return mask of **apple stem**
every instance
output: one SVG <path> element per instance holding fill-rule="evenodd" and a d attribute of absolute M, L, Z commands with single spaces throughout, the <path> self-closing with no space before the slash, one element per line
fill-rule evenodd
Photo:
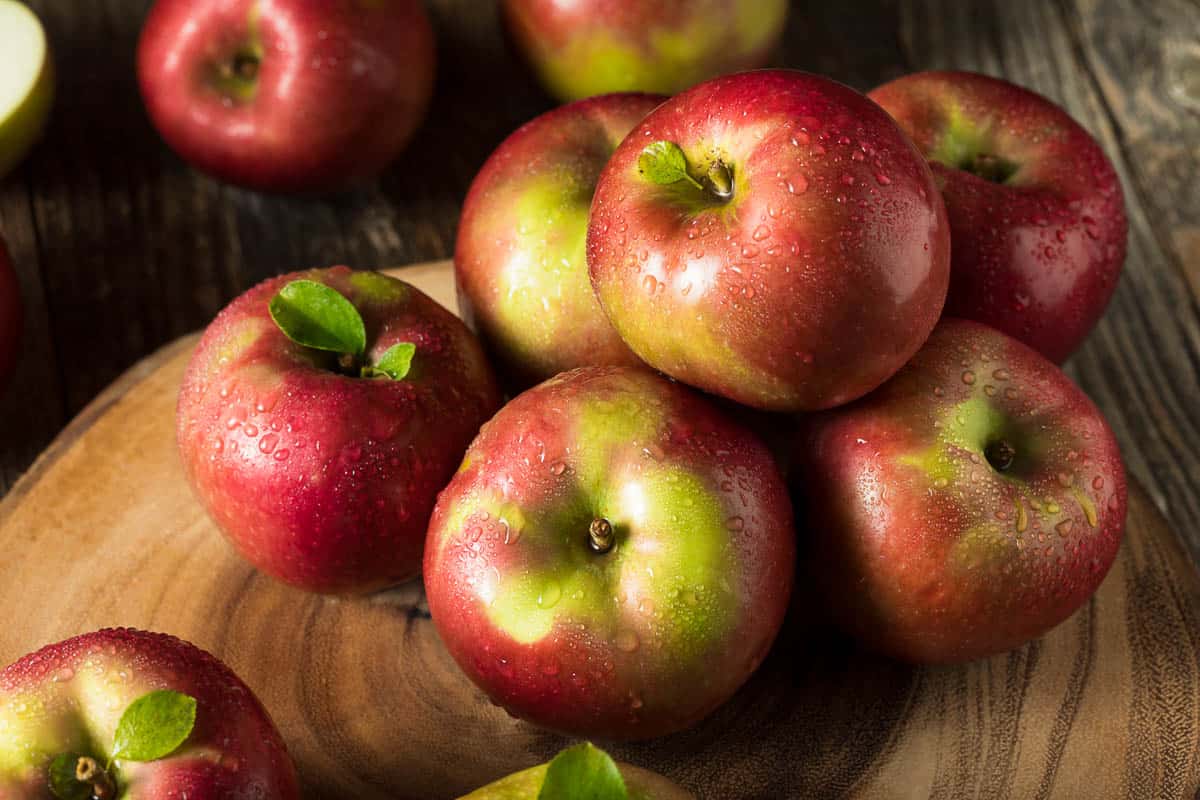
<path fill-rule="evenodd" d="M 116 796 L 116 786 L 111 776 L 95 759 L 85 756 L 79 758 L 76 764 L 75 774 L 76 780 L 82 783 L 91 783 L 93 800 L 107 800 Z"/>
<path fill-rule="evenodd" d="M 1001 472 L 1007 471 L 1012 465 L 1016 455 L 1015 448 L 1005 440 L 999 440 L 989 443 L 985 448 L 985 457 L 992 467 Z"/>
<path fill-rule="evenodd" d="M 604 518 L 596 518 L 589 524 L 589 538 L 588 543 L 591 550 L 598 554 L 604 554 L 610 551 L 615 543 L 615 538 L 613 528 L 610 522 Z"/>
<path fill-rule="evenodd" d="M 730 169 L 722 160 L 715 160 L 709 168 L 706 176 L 709 184 L 709 189 L 718 199 L 727 200 L 732 197 L 733 191 L 732 174 Z"/>

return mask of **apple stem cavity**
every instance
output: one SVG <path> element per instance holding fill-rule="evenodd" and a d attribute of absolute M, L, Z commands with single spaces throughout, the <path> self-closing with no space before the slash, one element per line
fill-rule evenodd
<path fill-rule="evenodd" d="M 985 457 L 991 466 L 999 472 L 1005 472 L 1010 469 L 1015 459 L 1016 449 L 1006 440 L 1001 439 L 989 443 L 985 448 Z"/>
<path fill-rule="evenodd" d="M 92 789 L 92 800 L 108 800 L 116 796 L 116 785 L 110 774 L 94 759 L 90 757 L 83 756 L 78 759 L 75 769 L 76 780 L 82 783 L 91 785 Z"/>
<path fill-rule="evenodd" d="M 710 192 L 720 200 L 729 200 L 733 194 L 733 188 L 732 171 L 724 162 L 718 159 L 712 163 L 707 173 L 708 188 Z"/>
<path fill-rule="evenodd" d="M 960 165 L 962 169 L 992 183 L 1003 184 L 1017 172 L 1018 167 L 1015 163 L 996 155 L 985 153 L 977 153 L 969 158 L 966 162 Z"/>
<path fill-rule="evenodd" d="M 607 519 L 601 517 L 593 519 L 589 526 L 588 546 L 594 553 L 602 555 L 611 551 L 615 543 L 615 537 L 613 527 Z"/>
<path fill-rule="evenodd" d="M 660 140 L 648 144 L 638 157 L 638 169 L 644 177 L 659 186 L 671 186 L 684 181 L 707 196 L 721 203 L 727 202 L 733 196 L 733 175 L 731 167 L 719 159 L 714 160 L 705 173 L 703 183 L 691 174 L 687 157 L 680 146 L 670 141 Z"/>

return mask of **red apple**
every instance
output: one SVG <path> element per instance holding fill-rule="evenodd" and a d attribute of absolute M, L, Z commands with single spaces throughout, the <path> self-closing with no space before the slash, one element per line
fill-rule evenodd
<path fill-rule="evenodd" d="M 431 26 L 419 0 L 364 2 L 348 0 L 157 0 L 145 22 L 138 48 L 138 78 L 149 115 L 166 142 L 189 163 L 224 180 L 249 187 L 273 191 L 327 191 L 376 175 L 400 153 L 424 117 L 433 86 L 434 46 Z"/>
<path fill-rule="evenodd" d="M 949 662 L 980 658 L 1020 646 L 1062 622 L 1092 595 L 1113 563 L 1122 537 L 1126 508 L 1126 482 L 1117 443 L 1098 409 L 1056 366 L 1022 343 L 978 323 L 946 318 L 911 362 L 884 386 L 856 403 L 811 417 L 796 453 L 814 548 L 811 561 L 831 607 L 849 631 L 869 647 L 914 662 Z"/>
<path fill-rule="evenodd" d="M 638 91 L 672 94 L 716 75 L 760 67 L 765 63 L 782 35 L 788 7 L 786 0 L 596 0 L 503 0 L 501 8 L 508 30 L 549 92 L 566 101 L 609 92 Z"/>
<path fill-rule="evenodd" d="M 251 797 L 287 800 L 300 797 L 296 773 L 278 731 L 249 688 L 212 655 L 174 637 L 128 629 L 105 629 L 50 645 L 13 663 L 0 673 L 0 797 L 16 800 L 48 800 L 59 795 L 51 793 L 52 765 L 59 756 L 72 767 L 82 756 L 100 769 L 86 782 L 112 791 L 97 796 L 164 800 L 187 797 L 196 800 Z M 152 692 L 170 695 L 177 692 L 193 700 L 194 724 L 170 729 L 164 724 L 139 731 L 141 738 L 129 739 L 117 734 L 134 703 Z M 154 739 L 176 733 L 185 737 L 164 756 L 150 759 L 146 748 Z M 75 787 L 87 797 L 86 787 Z"/>
<path fill-rule="evenodd" d="M 522 719 L 573 735 L 644 739 L 693 725 L 731 696 L 763 660 L 783 620 L 792 583 L 794 552 L 791 510 L 782 480 L 765 446 L 694 392 L 639 367 L 587 367 L 564 373 L 518 396 L 485 425 L 435 509 L 426 546 L 425 583 L 430 610 L 444 644 L 466 674 L 501 706 Z"/>
<path fill-rule="evenodd" d="M 953 242 L 951 281 L 945 314 L 984 322 L 1019 339 L 1059 364 L 1067 358 L 1095 325 L 1113 295 L 1126 253 L 1127 223 L 1121 187 L 1112 164 L 1092 136 L 1051 100 L 1002 80 L 967 72 L 925 72 L 906 76 L 873 90 L 869 96 L 889 112 L 930 161 L 946 204 Z"/>
<path fill-rule="evenodd" d="M 770 410 L 814 410 L 853 400 L 884 382 L 916 352 L 940 316 L 949 276 L 949 232 L 942 203 L 926 162 L 890 118 L 864 96 L 838 83 L 806 73 L 779 70 L 752 72 L 715 79 L 674 97 L 650 114 L 622 143 L 602 173 L 592 206 L 587 257 L 592 281 L 603 308 L 623 339 L 649 364 L 682 381 L 750 406 Z"/>
<path fill-rule="evenodd" d="M 23 310 L 18 282 L 4 240 L 0 236 L 0 389 L 11 375 L 17 359 L 23 323 Z"/>
<path fill-rule="evenodd" d="M 610 325 L 597 303 L 588 277 L 585 251 L 588 213 L 598 174 L 624 136 L 664 98 L 650 95 L 622 94 L 592 98 L 555 109 L 522 126 L 499 146 L 475 178 L 465 201 L 457 239 L 455 266 L 461 310 L 502 364 L 502 373 L 520 390 L 570 368 L 588 365 L 636 365 L 640 363 Z"/>
<path fill-rule="evenodd" d="M 235 300 L 210 324 L 191 360 L 178 399 L 177 434 L 185 472 L 203 505 L 238 550 L 258 568 L 300 588 L 329 593 L 365 592 L 414 577 L 419 571 L 426 527 L 438 491 L 446 484 L 476 431 L 499 404 L 498 391 L 477 340 L 459 320 L 417 289 L 388 276 L 341 267 L 287 275 L 266 281 Z M 273 319 L 274 303 L 295 280 L 330 287 L 362 319 L 363 352 L 340 354 L 313 349 L 290 339 Z M 375 374 L 389 352 L 412 345 L 407 374 L 399 379 Z"/>

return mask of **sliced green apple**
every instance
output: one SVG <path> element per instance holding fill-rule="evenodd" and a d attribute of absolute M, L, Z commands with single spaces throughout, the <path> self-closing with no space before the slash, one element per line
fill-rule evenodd
<path fill-rule="evenodd" d="M 0 52 L 4 53 L 4 67 L 0 72 L 0 178 L 6 175 L 24 156 L 40 134 L 51 107 L 53 96 L 53 69 L 46 37 L 40 21 L 26 5 L 15 0 L 0 0 Z"/>

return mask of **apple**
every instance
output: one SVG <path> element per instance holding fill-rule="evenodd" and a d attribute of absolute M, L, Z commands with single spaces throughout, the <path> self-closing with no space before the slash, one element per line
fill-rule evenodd
<path fill-rule="evenodd" d="M 0 52 L 4 53 L 4 67 L 0 72 L 0 179 L 10 172 L 40 137 L 52 105 L 54 90 L 53 66 L 49 48 L 43 28 L 39 20 L 28 6 L 16 0 L 0 0 Z"/>
<path fill-rule="evenodd" d="M 249 688 L 218 659 L 188 643 L 171 636 L 128 629 L 105 629 L 68 639 L 21 658 L 0 672 L 0 797 L 22 800 L 133 797 L 149 800 L 255 797 L 287 800 L 300 797 L 296 772 L 277 729 Z"/>
<path fill-rule="evenodd" d="M 695 800 L 693 795 L 657 774 L 626 764 L 615 762 L 605 753 L 589 743 L 584 743 L 562 751 L 550 762 L 515 773 L 464 796 L 461 800 L 540 800 L 545 797 L 557 800 Z"/>
<path fill-rule="evenodd" d="M 430 611 L 443 643 L 464 672 L 498 704 L 519 718 L 566 734 L 610 739 L 645 738 L 681 730 L 700 720 L 731 696 L 761 663 L 782 623 L 792 583 L 795 545 L 787 490 L 765 445 L 698 395 L 641 367 L 583 367 L 557 376 L 516 397 L 485 425 L 435 507 L 426 545 L 424 578 Z"/>
<path fill-rule="evenodd" d="M 157 0 L 147 17 L 139 41 L 137 61 L 139 83 L 149 116 L 167 143 L 187 162 L 228 182 L 269 191 L 332 191 L 377 174 L 401 152 L 424 117 L 432 91 L 435 58 L 432 28 L 419 0 L 364 2 L 350 0 Z"/>
<path fill-rule="evenodd" d="M 500 7 L 507 30 L 548 91 L 564 101 L 612 92 L 633 91 L 673 94 L 716 75 L 760 67 L 765 63 L 782 35 L 788 7 L 786 0 L 693 0 L 687 3 L 652 0 L 503 0 Z"/>
<path fill-rule="evenodd" d="M 23 310 L 18 282 L 4 240 L 0 236 L 0 389 L 11 376 L 18 355 L 23 323 Z"/>
<path fill-rule="evenodd" d="M 622 338 L 648 364 L 686 383 L 759 409 L 782 411 L 823 409 L 853 400 L 884 382 L 916 352 L 940 316 L 949 278 L 949 227 L 929 165 L 890 118 L 865 96 L 831 80 L 797 71 L 769 70 L 722 77 L 694 87 L 659 106 L 623 141 L 601 174 L 592 207 L 586 248 L 590 275 L 600 303 Z"/>
<path fill-rule="evenodd" d="M 940 323 L 922 349 L 895 377 L 859 402 L 810 417 L 795 453 L 807 507 L 807 529 L 814 544 L 811 559 L 828 604 L 847 629 L 869 647 L 912 662 L 954 662 L 979 658 L 1016 648 L 1061 623 L 1092 595 L 1113 563 L 1121 541 L 1126 510 L 1126 483 L 1118 446 L 1100 411 L 1053 363 L 1022 343 L 982 324 L 949 318 Z"/>
<path fill-rule="evenodd" d="M 289 274 L 268 280 L 234 300 L 206 330 L 188 366 L 178 400 L 177 436 L 186 476 L 214 521 L 243 556 L 261 570 L 295 586 L 322 593 L 366 593 L 416 576 L 420 570 L 425 531 L 438 491 L 445 485 L 477 430 L 499 405 L 498 390 L 479 343 L 462 322 L 414 287 L 379 273 L 338 268 Z"/>
<path fill-rule="evenodd" d="M 625 135 L 665 97 L 640 94 L 614 94 L 579 101 L 543 114 L 518 129 L 499 146 L 476 176 L 464 204 L 456 245 L 455 270 L 461 311 L 502 365 L 500 372 L 519 390 L 566 370 L 585 365 L 636 365 L 641 363 L 614 331 L 598 305 L 588 277 L 585 251 L 588 214 L 596 180 L 605 163 Z"/>
<path fill-rule="evenodd" d="M 1062 109 L 1044 97 L 1000 79 L 967 72 L 923 72 L 899 78 L 872 91 L 869 96 L 890 113 L 930 161 L 945 200 L 953 242 L 951 279 L 945 314 L 983 322 L 1021 340 L 1057 363 L 1063 362 L 1080 344 L 1099 319 L 1114 292 L 1125 257 L 1128 227 L 1121 186 L 1112 164 L 1094 138 Z"/>

